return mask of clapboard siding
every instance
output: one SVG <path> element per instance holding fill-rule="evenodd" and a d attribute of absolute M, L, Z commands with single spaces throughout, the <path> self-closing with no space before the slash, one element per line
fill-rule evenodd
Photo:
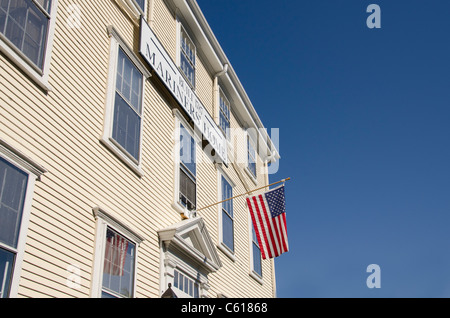
<path fill-rule="evenodd" d="M 44 166 L 47 171 L 36 184 L 34 192 L 18 295 L 20 297 L 90 297 L 96 234 L 96 223 L 92 209 L 98 206 L 119 219 L 145 238 L 138 248 L 136 287 L 136 297 L 159 297 L 165 289 L 160 283 L 160 261 L 161 255 L 157 231 L 180 221 L 180 214 L 173 209 L 175 178 L 175 166 L 174 156 L 177 136 L 174 135 L 176 121 L 172 111 L 173 106 L 156 78 L 151 78 L 145 82 L 142 133 L 142 168 L 144 175 L 140 178 L 114 154 L 100 142 L 104 127 L 110 57 L 110 40 L 106 27 L 113 26 L 138 58 L 139 28 L 120 8 L 115 1 L 86 1 L 78 3 L 82 13 L 81 28 L 70 28 L 67 22 L 69 18 L 67 8 L 71 3 L 67 0 L 59 0 L 49 79 L 52 89 L 47 95 L 10 61 L 0 54 L 0 137 Z M 273 297 L 272 261 L 263 261 L 264 285 L 260 284 L 250 277 L 250 224 L 244 197 L 234 200 L 235 244 L 235 262 L 219 250 L 223 267 L 216 273 L 209 275 L 210 298 L 222 294 L 232 297 Z M 148 0 L 153 10 L 152 28 L 174 62 L 177 54 L 177 20 L 175 14 L 165 0 Z M 221 200 L 217 168 L 198 144 L 197 153 L 202 162 L 198 164 L 197 195 L 199 208 Z M 208 62 L 198 55 L 196 69 L 196 94 L 210 114 L 214 117 L 214 75 L 208 71 Z M 264 174 L 258 174 L 256 185 L 245 172 L 245 163 L 222 168 L 236 186 L 233 191 L 237 194 L 267 183 Z M 215 206 L 198 212 L 204 219 L 212 239 L 216 244 L 220 245 L 220 206 Z M 231 126 L 239 130 L 231 141 L 235 157 L 246 158 L 245 133 L 232 113 Z M 67 285 L 70 265 L 79 267 L 81 272 L 81 287 L 74 289 Z M 258 167 L 264 165 L 258 158 Z"/>

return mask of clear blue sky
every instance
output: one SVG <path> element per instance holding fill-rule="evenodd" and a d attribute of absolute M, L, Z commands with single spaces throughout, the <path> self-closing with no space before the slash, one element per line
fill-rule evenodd
<path fill-rule="evenodd" d="M 266 127 L 280 129 L 280 152 L 282 156 L 279 172 L 271 177 L 271 181 L 292 177 L 286 186 L 288 231 L 291 251 L 276 259 L 278 297 L 450 297 L 450 0 L 381 1 L 345 0 L 197 0 L 200 6 Z M 368 29 L 366 7 L 373 2 L 381 7 L 381 29 Z M 381 269 L 381 289 L 369 289 L 366 285 L 368 264 L 378 264 Z"/>

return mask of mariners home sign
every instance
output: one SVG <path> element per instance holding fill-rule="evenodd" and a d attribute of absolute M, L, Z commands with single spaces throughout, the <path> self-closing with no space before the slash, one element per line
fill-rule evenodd
<path fill-rule="evenodd" d="M 210 144 L 215 151 L 216 155 L 221 159 L 224 164 L 227 164 L 227 143 L 225 137 L 211 116 L 194 93 L 182 74 L 165 50 L 143 17 L 141 19 L 141 28 L 140 53 L 146 61 L 155 71 L 158 76 L 195 124 L 196 129 L 199 129 L 204 137 Z"/>

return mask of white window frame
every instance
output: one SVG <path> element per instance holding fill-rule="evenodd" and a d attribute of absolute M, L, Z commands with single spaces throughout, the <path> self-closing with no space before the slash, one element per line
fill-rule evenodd
<path fill-rule="evenodd" d="M 181 134 L 180 126 L 181 124 L 185 128 L 194 139 L 196 147 L 195 148 L 196 153 L 195 155 L 197 163 L 197 167 L 196 168 L 197 172 L 196 177 L 196 203 L 198 207 L 198 164 L 199 158 L 197 157 L 201 154 L 199 151 L 199 145 L 201 140 L 194 131 L 191 126 L 177 109 L 173 109 L 173 113 L 175 117 L 175 143 L 174 152 L 175 170 L 174 175 L 175 179 L 174 192 L 174 198 L 172 206 L 175 210 L 186 217 L 190 218 L 191 212 L 186 209 L 180 202 L 179 198 L 180 186 L 180 171 L 181 167 L 180 148 L 180 132 Z"/>
<path fill-rule="evenodd" d="M 114 27 L 110 26 L 108 28 L 108 34 L 110 37 L 110 59 L 108 76 L 106 102 L 106 106 L 104 122 L 104 129 L 101 141 L 106 147 L 129 167 L 133 171 L 141 178 L 144 174 L 142 167 L 143 124 L 144 120 L 145 107 L 144 103 L 145 97 L 145 84 L 147 80 L 151 75 L 144 65 L 142 64 L 134 53 L 118 33 Z M 130 60 L 143 75 L 141 103 L 141 118 L 139 155 L 139 159 L 137 160 L 122 147 L 119 143 L 114 140 L 112 136 L 114 120 L 114 113 L 116 89 L 117 67 L 119 51 L 121 48 Z"/>
<path fill-rule="evenodd" d="M 105 255 L 106 237 L 107 229 L 108 227 L 115 231 L 129 240 L 136 246 L 136 250 L 134 263 L 133 292 L 130 298 L 134 298 L 136 294 L 136 285 L 138 273 L 137 269 L 139 254 L 139 246 L 144 240 L 143 236 L 133 229 L 126 225 L 124 221 L 120 220 L 105 210 L 99 207 L 93 207 L 93 213 L 97 223 L 96 228 L 96 232 L 94 256 L 94 261 L 92 277 L 91 296 L 93 298 L 101 298 L 102 292 L 104 256 Z"/>
<path fill-rule="evenodd" d="M 22 216 L 19 237 L 18 235 L 17 249 L 0 243 L 0 247 L 16 254 L 12 275 L 9 294 L 9 298 L 15 298 L 18 294 L 19 283 L 23 261 L 25 246 L 31 211 L 32 201 L 36 180 L 40 180 L 41 175 L 47 172 L 47 170 L 30 158 L 12 146 L 4 140 L 0 138 L 0 157 L 1 157 L 28 175 L 26 194 L 24 200 Z"/>
<path fill-rule="evenodd" d="M 20 69 L 42 89 L 47 92 L 51 91 L 52 89 L 48 81 L 49 79 L 51 56 L 52 51 L 58 4 L 58 0 L 53 0 L 51 4 L 45 51 L 43 59 L 44 59 L 43 68 L 41 69 L 32 62 L 12 43 L 2 34 L 0 34 L 0 51 L 4 54 Z"/>
<path fill-rule="evenodd" d="M 177 17 L 177 52 L 176 59 L 177 65 L 180 71 L 180 72 L 185 79 L 189 86 L 195 91 L 196 83 L 197 82 L 196 77 L 197 73 L 196 69 L 197 59 L 197 47 L 190 34 L 190 33 L 184 25 L 184 23 L 180 20 L 178 16 Z M 181 58 L 182 50 L 181 45 L 182 41 L 181 36 L 182 30 L 183 30 L 187 37 L 194 47 L 194 57 L 195 59 L 193 67 L 194 77 L 193 79 L 194 83 L 191 82 L 181 68 Z"/>
<path fill-rule="evenodd" d="M 222 204 L 218 204 L 217 209 L 219 224 L 218 228 L 219 230 L 219 240 L 217 246 L 222 252 L 234 262 L 236 261 L 236 248 L 235 231 L 233 231 L 234 247 L 234 252 L 228 246 L 223 243 L 223 223 Z M 218 202 L 222 201 L 222 176 L 226 179 L 232 188 L 234 194 L 234 190 L 236 186 L 234 182 L 230 179 L 221 166 L 222 165 L 216 165 L 217 169 L 218 198 Z M 233 228 L 235 228 L 235 214 L 233 217 Z"/>

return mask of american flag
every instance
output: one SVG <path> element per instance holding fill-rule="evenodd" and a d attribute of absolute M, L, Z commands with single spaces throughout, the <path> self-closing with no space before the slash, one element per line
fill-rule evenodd
<path fill-rule="evenodd" d="M 258 241 L 263 259 L 278 257 L 289 250 L 288 243 L 286 220 L 285 201 L 285 196 L 284 185 L 261 194 L 249 197 L 247 197 L 247 203 L 251 216 L 254 228 Z"/>

